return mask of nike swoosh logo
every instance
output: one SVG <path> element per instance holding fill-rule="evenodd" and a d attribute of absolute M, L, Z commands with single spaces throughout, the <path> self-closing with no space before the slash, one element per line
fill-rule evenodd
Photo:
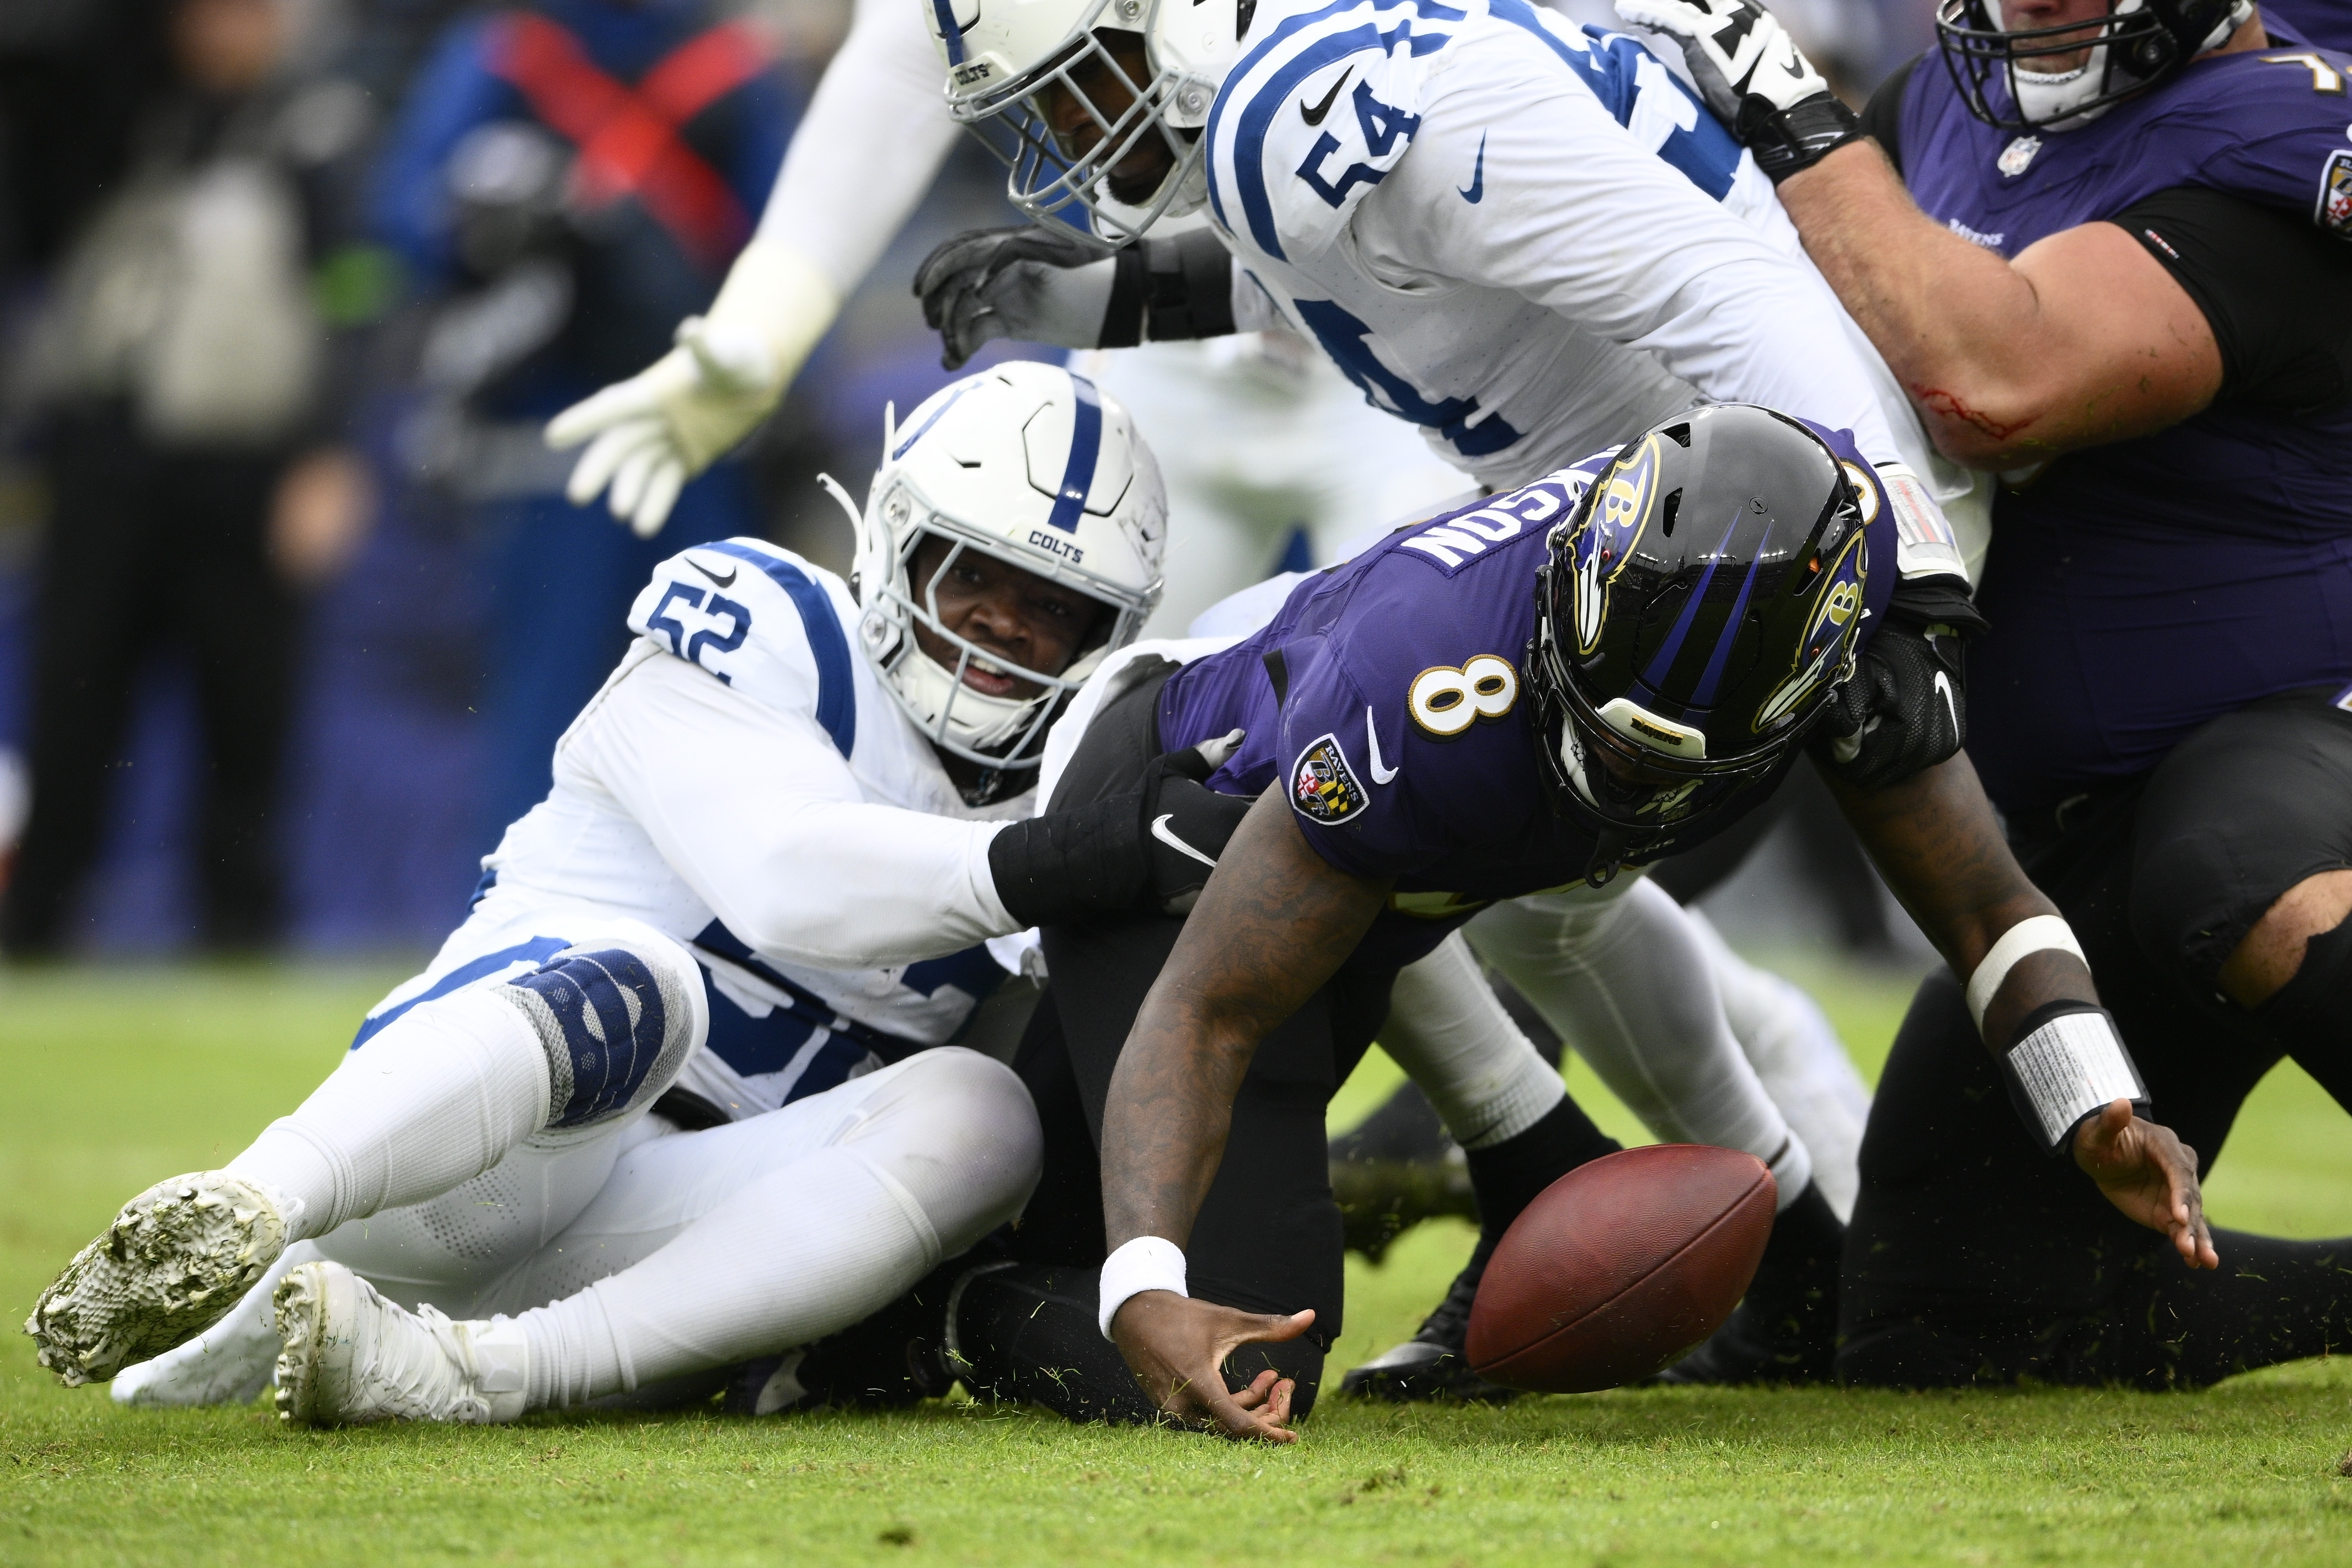
<path fill-rule="evenodd" d="M 1150 830 L 1152 836 L 1181 853 L 1213 868 L 1217 864 L 1215 859 L 1202 852 L 1185 842 L 1168 829 L 1167 824 L 1172 820 L 1172 813 L 1163 813 L 1153 821 Z"/>
<path fill-rule="evenodd" d="M 726 576 L 721 577 L 689 556 L 687 562 L 721 589 L 732 586 L 737 578 L 738 569 L 730 568 Z"/>
<path fill-rule="evenodd" d="M 1938 670 L 1934 680 L 1934 689 L 1940 694 L 1946 705 L 1956 737 L 1959 734 L 1959 726 L 1957 715 L 1954 695 L 1946 673 Z"/>
<path fill-rule="evenodd" d="M 1322 123 L 1340 91 L 1353 73 L 1350 66 L 1321 102 L 1310 109 L 1303 100 L 1298 106 L 1303 120 L 1308 127 L 1317 127 Z"/>
<path fill-rule="evenodd" d="M 1483 132 L 1474 168 L 1474 178 L 1470 187 L 1457 190 L 1468 204 L 1476 204 L 1483 200 L 1483 158 L 1486 137 Z"/>
<path fill-rule="evenodd" d="M 1366 712 L 1366 722 L 1369 754 L 1370 772 L 1376 784 L 1386 785 L 1397 776 L 1399 768 L 1383 768 L 1371 707 L 1368 706 Z"/>

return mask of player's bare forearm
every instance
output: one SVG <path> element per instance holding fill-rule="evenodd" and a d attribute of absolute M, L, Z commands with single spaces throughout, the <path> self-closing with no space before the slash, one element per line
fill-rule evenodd
<path fill-rule="evenodd" d="M 1113 1249 L 1139 1236 L 1158 1235 L 1182 1245 L 1223 1154 L 1232 1102 L 1259 1041 L 1309 998 L 1350 953 L 1386 900 L 1387 885 L 1339 873 L 1307 845 L 1280 790 L 1267 792 L 1245 818 L 1210 879 L 1134 1025 L 1109 1085 L 1102 1138 L 1106 1239 Z"/>
<path fill-rule="evenodd" d="M 1959 977 L 1968 977 L 2003 933 L 2021 920 L 2057 912 L 2017 863 L 1964 751 L 1895 785 L 1874 790 L 1859 789 L 1822 769 L 1839 805 L 1893 891 Z M 2056 999 L 2098 1000 L 2087 967 L 2069 953 L 2047 951 L 2029 955 L 2011 970 L 1984 1014 L 1984 1039 L 1998 1051 L 2009 1043 L 2016 1025 L 2035 1009 Z"/>
<path fill-rule="evenodd" d="M 1919 210 L 1875 141 L 1843 147 L 1780 185 L 1780 199 L 1825 277 L 1908 392 L 1937 447 L 1957 461 L 1992 470 L 2029 466 L 2078 447 L 2122 440 L 2165 427 L 2204 408 L 2219 390 L 2222 365 L 2210 327 L 2188 293 L 2122 227 L 2095 222 L 2050 235 L 2011 260 L 1949 230 Z"/>

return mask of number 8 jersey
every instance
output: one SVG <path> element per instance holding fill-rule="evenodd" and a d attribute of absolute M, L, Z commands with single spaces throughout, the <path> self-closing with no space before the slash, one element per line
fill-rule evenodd
<path fill-rule="evenodd" d="M 1236 794 L 1281 789 L 1313 850 L 1342 873 L 1394 883 L 1391 906 L 1368 936 L 1389 957 L 1410 962 L 1486 903 L 1571 886 L 1585 879 L 1601 839 L 1597 820 L 1556 810 L 1540 771 L 1541 719 L 1528 684 L 1527 653 L 1536 629 L 1538 570 L 1547 559 L 1547 540 L 1615 455 L 1613 448 L 1519 489 L 1396 531 L 1349 562 L 1300 582 L 1270 623 L 1243 643 L 1181 668 L 1160 690 L 1160 742 L 1171 749 L 1243 729 L 1245 738 L 1210 786 Z M 1845 434 L 1816 429 L 1864 490 L 1865 547 L 1880 562 L 1893 562 L 1895 528 L 1882 490 Z M 1653 841 L 1653 859 L 1685 852 L 1720 831 L 1769 795 L 1778 773 Z M 1893 590 L 1895 571 L 1868 571 L 1860 638 L 1865 640 Z M 1739 584 L 1726 571 L 1715 599 L 1727 603 Z"/>

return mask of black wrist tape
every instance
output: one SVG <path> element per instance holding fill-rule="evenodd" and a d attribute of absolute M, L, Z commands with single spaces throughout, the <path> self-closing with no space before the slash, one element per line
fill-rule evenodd
<path fill-rule="evenodd" d="M 1150 867 L 1143 838 L 1139 796 L 1129 792 L 1014 823 L 990 841 L 989 864 L 1000 901 L 1022 926 L 1066 924 L 1079 917 L 1132 907 L 1142 895 Z"/>
<path fill-rule="evenodd" d="M 1146 238 L 1119 251 L 1100 345 L 1108 348 L 1225 336 L 1236 330 L 1232 304 L 1232 259 L 1222 242 L 1209 230 L 1195 230 L 1168 239 Z"/>
<path fill-rule="evenodd" d="M 1842 101 L 1825 91 L 1782 110 L 1759 95 L 1750 95 L 1743 100 L 1734 131 L 1738 140 L 1751 150 L 1760 169 L 1776 185 L 1847 142 L 1863 139 L 1859 117 Z"/>

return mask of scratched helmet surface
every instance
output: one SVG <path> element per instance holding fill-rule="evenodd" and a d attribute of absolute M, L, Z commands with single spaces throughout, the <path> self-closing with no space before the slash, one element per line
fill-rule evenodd
<path fill-rule="evenodd" d="M 1158 465 L 1126 410 L 1087 380 L 1055 365 L 1010 361 L 945 387 L 899 422 L 886 423 L 884 455 L 860 517 L 853 586 L 862 608 L 857 642 L 896 702 L 936 746 L 995 768 L 1034 768 L 1041 762 L 1045 730 L 1104 657 L 1132 642 L 1160 598 L 1167 504 Z M 934 584 L 949 577 L 966 551 L 985 554 L 1087 595 L 1106 607 L 1074 661 L 1061 672 L 1013 667 L 947 628 L 933 607 Z M 964 678 L 972 664 L 1037 685 L 1035 697 L 996 696 L 976 690 Z M 929 580 L 914 580 L 914 554 L 931 537 L 950 547 Z M 913 634 L 918 624 L 937 634 L 954 653 L 950 666 L 921 651 Z"/>
<path fill-rule="evenodd" d="M 1810 428 L 1758 405 L 1721 403 L 1664 420 L 1622 448 L 1549 540 L 1529 671 L 1545 715 L 1538 742 L 1559 800 L 1626 835 L 1676 830 L 1777 774 L 1817 719 L 1829 690 L 1852 671 L 1870 563 L 1864 527 L 1875 493 Z"/>

